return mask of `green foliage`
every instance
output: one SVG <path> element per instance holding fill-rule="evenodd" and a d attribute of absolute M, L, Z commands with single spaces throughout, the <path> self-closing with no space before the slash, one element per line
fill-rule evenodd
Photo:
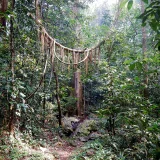
<path fill-rule="evenodd" d="M 143 12 L 140 16 L 137 17 L 141 19 L 142 19 L 142 25 L 143 27 L 147 25 L 145 24 L 149 24 L 149 25 L 152 29 L 152 30 L 156 32 L 155 39 L 155 47 L 159 49 L 157 50 L 160 50 L 160 39 L 159 35 L 160 31 L 160 23 L 159 25 L 160 17 L 160 6 L 159 8 L 160 2 L 158 0 L 154 0 L 149 4 L 148 0 L 141 0 L 145 3 L 149 5 L 145 8 L 144 14 Z M 133 0 L 122 0 L 120 4 L 121 9 L 122 8 L 127 4 L 128 11 L 129 10 L 131 9 L 133 4 Z"/>
<path fill-rule="evenodd" d="M 160 101 L 159 93 L 160 93 L 159 73 L 160 55 L 158 51 L 153 48 L 154 44 L 159 48 L 159 20 L 159 0 L 152 1 L 146 8 L 144 13 L 140 15 L 140 10 L 137 8 L 133 8 L 133 0 L 123 0 L 120 5 L 122 6 L 127 5 L 128 11 L 122 10 L 117 20 L 116 26 L 112 27 L 112 17 L 107 7 L 102 6 L 93 13 L 96 15 L 100 13 L 101 18 L 96 21 L 94 16 L 90 16 L 79 13 L 75 16 L 73 12 L 75 1 L 58 1 L 44 0 L 41 4 L 41 12 L 43 23 L 49 33 L 58 41 L 70 47 L 80 46 L 86 48 L 90 47 L 105 38 L 105 42 L 101 49 L 101 60 L 98 65 L 92 63 L 89 67 L 89 72 L 87 76 L 85 73 L 85 65 L 78 66 L 82 71 L 82 79 L 84 95 L 83 99 L 87 113 L 95 112 L 100 116 L 103 128 L 103 138 L 95 141 L 88 142 L 82 149 L 73 159 L 91 159 L 95 160 L 106 159 L 115 159 L 119 160 L 130 159 L 134 159 L 138 160 L 145 159 L 153 159 L 158 160 L 160 156 L 160 141 L 159 137 L 160 129 L 159 125 Z M 23 133 L 22 141 L 36 148 L 37 142 L 31 137 L 37 138 L 40 145 L 44 146 L 47 142 L 39 137 L 44 133 L 44 127 L 50 128 L 54 133 L 58 133 L 57 120 L 58 110 L 56 102 L 55 82 L 51 72 L 51 66 L 48 62 L 46 73 L 40 85 L 40 81 L 43 70 L 46 57 L 41 53 L 38 35 L 38 27 L 30 15 L 35 13 L 35 7 L 33 1 L 21 1 L 16 1 L 14 12 L 7 11 L 5 15 L 7 18 L 7 27 L 0 36 L 0 64 L 1 68 L 0 73 L 0 127 L 7 128 L 10 120 L 10 106 L 16 106 L 15 113 L 16 118 L 15 127 L 15 133 L 18 135 L 20 129 Z M 66 70 L 61 70 L 61 64 L 56 62 L 55 66 L 60 84 L 59 89 L 63 114 L 75 115 L 77 98 L 74 98 L 73 79 L 74 69 Z M 21 159 L 28 155 L 26 152 L 19 149 L 17 145 L 22 146 L 17 142 L 10 142 L 2 138 L 0 141 L 0 153 L 4 158 L 6 153 L 10 159 Z M 14 43 L 15 58 L 14 71 L 14 79 L 10 68 L 12 60 L 10 53 L 10 17 L 13 17 Z M 142 56 L 142 27 L 145 26 L 147 37 L 147 51 Z M 31 159 L 45 159 L 42 154 L 34 153 L 35 154 L 29 155 Z M 87 7 L 80 2 L 77 8 L 82 12 Z M 80 24 L 81 30 L 78 36 L 74 29 Z M 146 98 L 142 93 L 145 88 L 150 95 Z M 115 132 L 110 133 L 109 128 L 112 123 Z M 144 83 L 144 77 L 148 78 L 148 84 Z M 142 26 L 139 19 L 135 18 L 139 16 L 142 21 Z M 143 0 L 147 6 L 148 0 Z M 33 95 L 28 99 L 26 98 L 30 95 Z M 147 64 L 148 69 L 144 70 Z M 150 29 L 147 24 L 151 27 Z"/>
<path fill-rule="evenodd" d="M 143 57 L 141 53 L 141 24 L 133 15 L 137 16 L 138 10 L 136 10 L 137 14 L 131 10 L 132 14 L 128 15 L 128 17 L 124 17 L 123 22 L 133 21 L 130 25 L 126 26 L 120 25 L 122 28 L 115 32 L 110 39 L 106 41 L 105 45 L 101 48 L 106 59 L 99 64 L 97 72 L 87 77 L 88 78 L 85 82 L 85 97 L 89 102 L 91 106 L 89 112 L 97 111 L 95 112 L 102 117 L 103 122 L 107 127 L 110 117 L 115 119 L 115 136 L 109 137 L 111 141 L 102 140 L 103 142 L 106 141 L 107 144 L 103 145 L 103 149 L 102 148 L 98 151 L 101 156 L 96 159 L 106 159 L 101 152 L 101 150 L 110 151 L 110 154 L 118 159 L 159 159 L 159 127 L 157 123 L 159 120 L 158 107 L 160 103 L 159 99 L 157 95 L 159 89 L 159 85 L 156 85 L 158 80 L 157 74 L 159 71 L 155 69 L 160 67 L 156 57 L 160 54 L 148 45 L 148 50 L 146 58 Z M 97 156 L 91 156 L 87 155 L 87 149 L 83 150 L 77 155 L 77 159 L 83 159 L 82 156 L 86 159 L 93 159 Z M 143 88 L 147 88 L 150 94 L 149 99 L 144 99 L 142 92 Z M 143 78 L 147 75 L 150 80 L 147 87 L 143 82 Z M 149 40 L 153 40 L 153 35 L 149 37 L 147 44 L 154 44 Z M 144 71 L 144 64 L 148 64 L 148 72 Z M 154 89 L 154 83 L 158 88 Z M 151 30 L 146 27 L 147 32 Z M 130 42 L 134 42 L 132 46 Z M 153 50 L 154 54 L 151 54 Z M 136 31 L 133 29 L 136 28 Z M 113 148 L 113 144 L 115 144 Z"/>
<path fill-rule="evenodd" d="M 120 7 L 122 8 L 127 4 L 128 11 L 129 10 L 132 8 L 134 0 L 122 0 L 120 3 Z M 145 3 L 148 4 L 148 0 L 141 0 Z M 138 3 L 137 1 L 136 3 Z"/>
<path fill-rule="evenodd" d="M 143 159 L 147 159 L 151 158 L 155 159 L 159 159 L 159 131 L 160 127 L 155 124 L 153 124 L 156 120 L 157 119 L 151 120 L 148 114 L 146 114 L 147 109 L 141 110 L 132 108 L 134 109 L 125 110 L 124 108 L 123 112 L 118 113 L 116 120 L 116 123 L 118 123 L 116 130 L 116 135 L 112 137 L 108 135 L 98 140 L 89 142 L 84 146 L 80 152 L 73 157 L 73 159 L 84 159 L 82 158 L 89 159 L 97 160 L 104 159 L 110 159 L 111 157 L 117 159 L 136 159 L 138 160 Z M 152 124 L 152 120 L 154 121 Z M 92 154 L 89 153 L 91 152 Z"/>
<path fill-rule="evenodd" d="M 159 24 L 160 18 L 160 6 L 159 8 L 160 2 L 157 0 L 153 0 L 155 1 L 151 2 L 145 10 L 144 13 L 143 13 L 138 17 L 142 19 L 142 26 L 146 26 L 146 24 L 149 24 L 152 29 L 152 30 L 156 32 L 155 38 L 156 42 L 155 46 L 159 49 L 157 50 L 160 50 L 160 39 L 159 35 L 160 31 L 160 22 Z"/>
<path fill-rule="evenodd" d="M 128 1 L 127 7 L 129 11 L 131 9 L 133 4 L 133 0 L 129 0 L 131 1 Z"/>

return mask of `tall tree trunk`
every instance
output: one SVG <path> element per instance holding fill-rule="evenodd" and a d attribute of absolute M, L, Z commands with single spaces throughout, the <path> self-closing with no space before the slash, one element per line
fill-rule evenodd
<path fill-rule="evenodd" d="M 39 0 L 35 0 L 35 17 L 36 15 L 35 19 L 37 24 L 40 24 L 41 18 L 41 14 L 40 7 Z"/>
<path fill-rule="evenodd" d="M 74 65 L 74 71 L 75 69 L 74 78 L 74 86 L 75 94 L 75 98 L 77 98 L 77 104 L 76 102 L 77 108 L 77 113 L 80 118 L 84 113 L 82 102 L 82 86 L 80 78 L 81 74 L 80 70 L 76 69 L 78 68 L 78 65 Z M 82 39 L 81 34 L 80 36 L 81 25 L 77 23 L 76 24 L 75 29 L 76 37 L 76 41 L 75 48 L 77 49 L 82 46 L 78 45 L 80 44 L 80 39 Z M 73 8 L 73 12 L 74 14 L 73 18 L 76 19 L 78 18 L 78 14 L 80 13 L 80 7 L 79 9 L 78 5 L 80 2 L 80 0 L 75 0 Z M 73 55 L 75 56 L 74 59 L 75 60 L 74 63 L 77 63 L 78 61 L 78 55 L 79 57 L 78 53 L 74 53 Z"/>
<path fill-rule="evenodd" d="M 4 14 L 6 11 L 8 7 L 8 0 L 1 0 L 0 3 L 0 12 L 2 12 Z M 0 23 L 4 29 L 6 26 L 6 20 L 5 16 L 1 15 L 3 16 L 0 16 Z M 0 30 L 1 32 L 1 28 Z"/>
<path fill-rule="evenodd" d="M 82 105 L 82 90 L 81 77 L 80 79 L 81 75 L 81 71 L 79 70 L 77 70 L 74 74 L 74 82 L 75 88 L 74 86 L 75 90 L 75 96 L 77 99 L 77 104 L 76 102 L 77 106 L 77 112 L 79 117 L 83 116 L 84 114 L 84 109 Z"/>
<path fill-rule="evenodd" d="M 144 85 L 144 87 L 143 94 L 145 98 L 148 98 L 149 94 L 148 91 L 147 87 L 148 89 L 147 85 L 148 87 L 148 75 L 147 74 L 148 70 L 148 66 L 147 62 L 146 62 L 143 67 L 144 72 L 144 76 L 143 79 L 145 87 Z M 147 58 L 146 57 L 147 45 L 147 39 L 146 28 L 144 27 L 142 27 L 142 49 L 143 59 Z M 144 13 L 144 7 L 145 9 L 144 5 L 144 2 L 141 0 L 141 12 Z"/>
<path fill-rule="evenodd" d="M 77 50 L 80 46 L 79 47 L 81 36 L 80 35 L 81 25 L 77 23 L 76 24 L 74 28 L 75 28 L 76 38 L 76 42 L 75 47 Z M 78 19 L 78 14 L 80 13 L 80 9 L 79 9 L 78 5 L 80 2 L 80 0 L 75 0 L 74 2 L 73 11 L 74 15 L 73 13 L 73 19 Z"/>
<path fill-rule="evenodd" d="M 13 16 L 11 16 L 10 19 L 10 45 L 11 61 L 11 66 L 12 82 L 12 91 L 13 93 L 15 88 L 14 86 L 15 84 L 14 85 L 15 75 L 15 67 L 14 69 L 15 65 L 14 67 L 15 63 L 15 57 L 14 42 L 14 33 L 13 20 Z M 10 134 L 14 134 L 15 121 L 15 117 L 16 105 L 15 105 L 13 97 L 11 97 L 11 103 L 9 111 L 9 116 L 10 114 L 9 121 L 9 130 Z M 15 0 L 12 0 L 11 7 L 12 5 L 12 12 L 14 9 Z"/>
<path fill-rule="evenodd" d="M 62 115 L 61 106 L 59 94 L 59 83 L 57 74 L 55 70 L 54 63 L 52 67 L 54 68 L 52 68 L 55 79 L 56 85 L 56 98 L 58 107 L 59 117 L 58 118 L 59 122 L 59 126 L 63 125 L 62 124 Z"/>

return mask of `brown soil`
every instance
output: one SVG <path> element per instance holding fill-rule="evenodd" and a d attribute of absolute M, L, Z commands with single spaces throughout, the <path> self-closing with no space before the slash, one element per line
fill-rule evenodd
<path fill-rule="evenodd" d="M 78 141 L 77 142 L 76 140 L 74 145 L 76 146 L 73 146 L 66 142 L 65 142 L 60 143 L 59 141 L 59 145 L 57 142 L 57 145 L 53 148 L 55 149 L 55 153 L 57 153 L 58 157 L 57 155 L 57 159 L 62 160 L 69 160 L 73 153 L 79 148 L 83 145 L 83 143 Z"/>

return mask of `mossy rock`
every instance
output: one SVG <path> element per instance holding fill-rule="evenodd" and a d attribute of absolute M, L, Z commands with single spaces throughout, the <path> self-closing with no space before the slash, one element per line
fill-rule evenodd
<path fill-rule="evenodd" d="M 76 130 L 75 133 L 75 135 L 80 136 L 87 136 L 92 132 L 97 130 L 97 122 L 94 120 L 85 120 L 83 123 L 79 124 L 79 125 Z"/>
<path fill-rule="evenodd" d="M 78 122 L 79 120 L 75 117 L 64 117 L 62 120 L 62 127 L 64 134 L 68 135 L 69 136 L 72 132 L 73 134 L 73 128 L 71 122 Z"/>
<path fill-rule="evenodd" d="M 103 136 L 103 135 L 96 132 L 94 132 L 89 135 L 89 140 L 94 140 L 100 138 L 104 137 Z"/>

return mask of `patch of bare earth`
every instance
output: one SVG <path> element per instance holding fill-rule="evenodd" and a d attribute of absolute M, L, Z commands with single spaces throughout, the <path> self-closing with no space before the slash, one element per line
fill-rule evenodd
<path fill-rule="evenodd" d="M 77 140 L 71 140 L 72 143 L 67 142 L 66 140 L 62 139 L 59 137 L 59 141 L 55 143 L 53 139 L 55 138 L 50 132 L 46 131 L 47 132 L 44 132 L 45 137 L 48 143 L 51 142 L 53 142 L 52 145 L 48 146 L 44 152 L 52 153 L 54 155 L 55 159 L 60 160 L 69 160 L 75 150 L 83 145 L 83 142 L 81 142 Z"/>
<path fill-rule="evenodd" d="M 75 144 L 75 146 L 72 146 L 66 142 L 61 143 L 59 142 L 55 145 L 54 150 L 54 152 L 56 152 L 58 156 L 57 155 L 57 159 L 62 160 L 69 160 L 75 150 L 78 150 L 76 149 L 80 147 L 84 144 L 82 142 L 76 141 Z"/>

